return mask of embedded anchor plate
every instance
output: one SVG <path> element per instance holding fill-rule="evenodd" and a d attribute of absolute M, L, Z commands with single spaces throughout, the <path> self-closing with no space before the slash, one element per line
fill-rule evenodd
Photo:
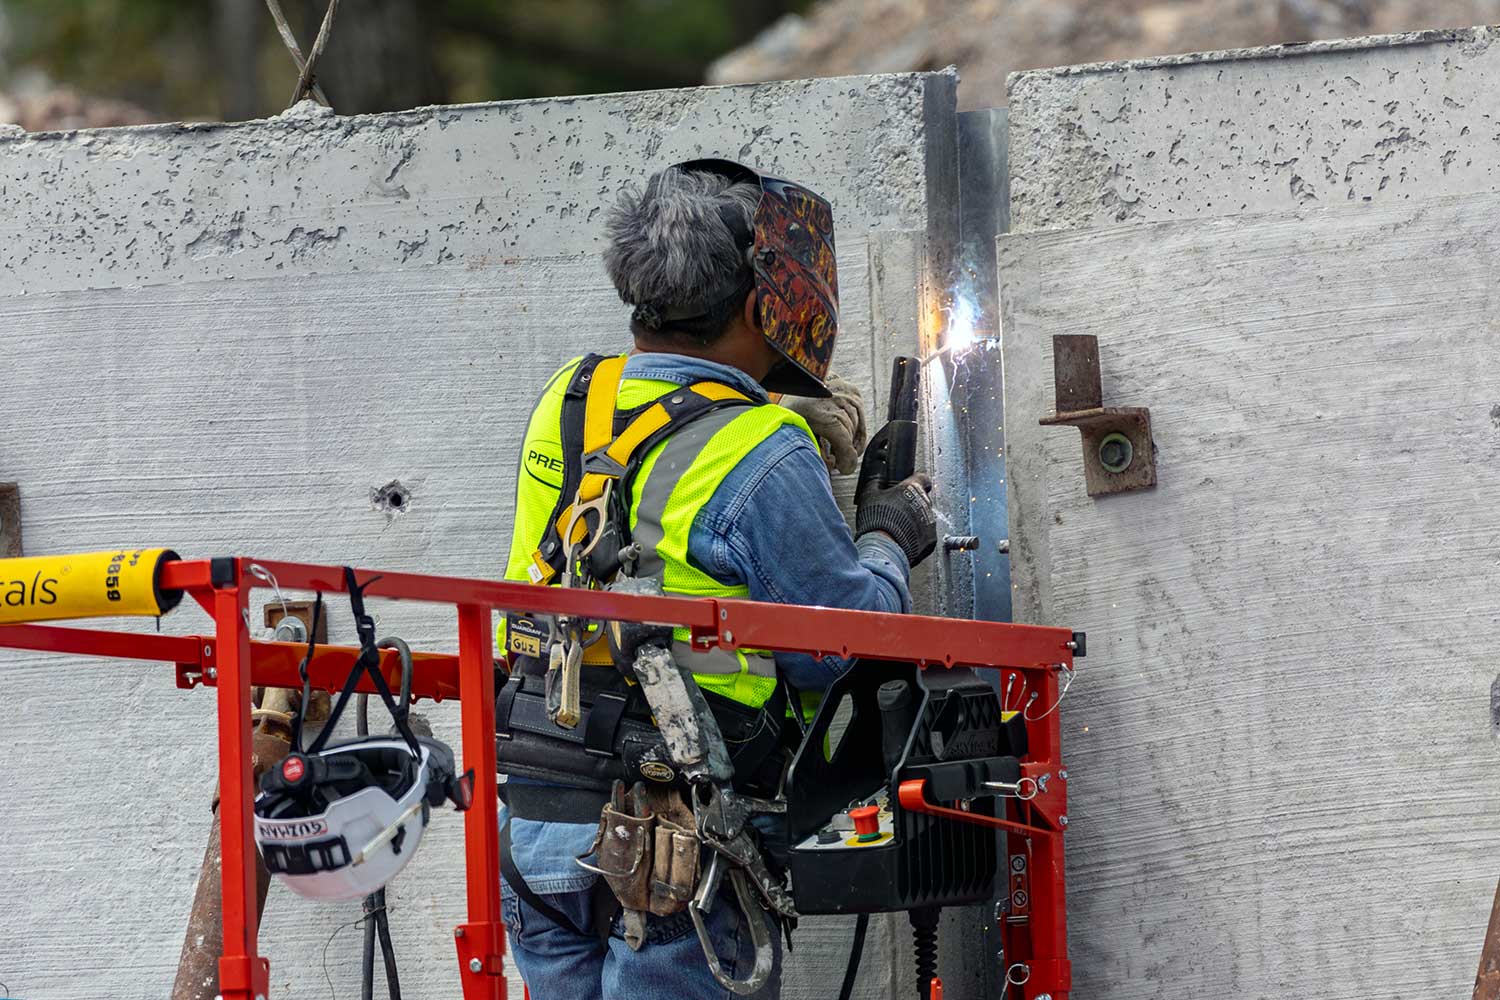
<path fill-rule="evenodd" d="M 1091 335 L 1059 335 L 1053 337 L 1056 412 L 1038 421 L 1042 426 L 1075 426 L 1081 431 L 1086 488 L 1089 495 L 1096 497 L 1151 487 L 1156 484 L 1155 448 L 1152 439 L 1149 409 L 1141 407 L 1103 407 L 1097 338 Z"/>

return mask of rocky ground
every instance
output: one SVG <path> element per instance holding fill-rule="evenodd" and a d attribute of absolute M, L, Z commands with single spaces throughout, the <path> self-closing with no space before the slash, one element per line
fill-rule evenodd
<path fill-rule="evenodd" d="M 124 102 L 83 96 L 67 89 L 53 89 L 18 95 L 0 94 L 0 125 L 18 125 L 28 131 L 43 131 L 145 124 L 160 120 L 144 110 Z"/>
<path fill-rule="evenodd" d="M 936 69 L 953 64 L 961 71 L 960 106 L 967 108 L 1005 104 L 1006 75 L 1024 69 L 1166 54 L 1448 27 L 1466 27 L 1500 21 L 1500 0 L 1091 0 L 823 0 L 805 16 L 787 16 L 749 45 L 723 57 L 710 68 L 710 83 L 730 83 L 801 77 Z"/>

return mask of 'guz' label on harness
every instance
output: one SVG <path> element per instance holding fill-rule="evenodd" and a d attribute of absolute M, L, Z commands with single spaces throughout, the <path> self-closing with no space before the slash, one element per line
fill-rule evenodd
<path fill-rule="evenodd" d="M 549 628 L 535 618 L 517 615 L 506 618 L 506 648 L 510 653 L 538 658 L 542 657 L 542 649 L 549 632 Z"/>

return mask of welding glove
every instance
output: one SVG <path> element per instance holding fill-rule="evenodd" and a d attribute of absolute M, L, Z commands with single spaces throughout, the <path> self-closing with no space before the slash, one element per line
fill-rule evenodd
<path fill-rule="evenodd" d="M 936 549 L 936 517 L 930 499 L 932 484 L 927 474 L 918 473 L 902 481 L 883 488 L 875 478 L 868 481 L 856 496 L 856 537 L 872 531 L 880 531 L 890 536 L 902 549 L 913 568 Z"/>
<path fill-rule="evenodd" d="M 784 397 L 781 404 L 802 416 L 817 439 L 830 474 L 851 474 L 856 470 L 866 445 L 867 433 L 862 394 L 857 386 L 835 374 L 829 374 L 824 381 L 831 393 L 830 398 Z"/>

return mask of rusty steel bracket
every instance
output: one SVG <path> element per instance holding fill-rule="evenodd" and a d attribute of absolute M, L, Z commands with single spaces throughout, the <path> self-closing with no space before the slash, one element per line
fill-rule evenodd
<path fill-rule="evenodd" d="M 23 555 L 22 536 L 21 506 L 19 484 L 12 482 L 0 483 L 0 558 L 18 558 Z"/>
<path fill-rule="evenodd" d="M 1075 426 L 1081 431 L 1086 488 L 1089 495 L 1095 497 L 1152 487 L 1157 483 L 1155 454 L 1149 409 L 1142 407 L 1103 407 L 1097 338 L 1092 335 L 1055 335 L 1053 339 L 1056 412 L 1038 421 L 1043 426 Z"/>

